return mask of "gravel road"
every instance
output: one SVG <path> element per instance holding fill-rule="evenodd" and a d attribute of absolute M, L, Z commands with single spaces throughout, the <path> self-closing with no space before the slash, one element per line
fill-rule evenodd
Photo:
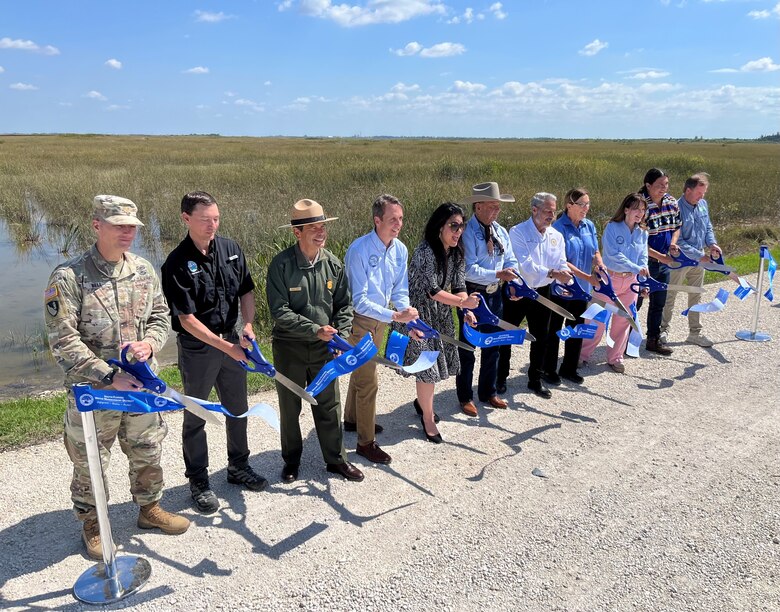
<path fill-rule="evenodd" d="M 732 295 L 724 312 L 703 315 L 705 331 L 717 344 L 710 350 L 684 344 L 686 320 L 676 318 L 670 339 L 675 355 L 666 359 L 642 351 L 642 359 L 627 361 L 626 375 L 615 374 L 604 365 L 604 347 L 596 352 L 583 389 L 564 384 L 547 401 L 528 393 L 524 373 L 509 379 L 509 410 L 481 407 L 478 419 L 459 413 L 452 379 L 439 386 L 436 403 L 444 445 L 426 443 L 413 411 L 414 383 L 384 369 L 381 373 L 378 421 L 386 427 L 378 442 L 394 457 L 390 466 L 371 466 L 355 455 L 356 433 L 345 434 L 350 457 L 367 474 L 363 483 L 349 483 L 325 472 L 309 414 L 301 418 L 306 438 L 300 481 L 282 485 L 278 436 L 257 418 L 249 425 L 253 467 L 272 481 L 268 491 L 255 494 L 226 483 L 224 433 L 211 428 L 212 485 L 224 504 L 217 514 L 203 517 L 191 509 L 180 449 L 181 414 L 166 416 L 170 429 L 164 448 L 165 506 L 190 516 L 194 525 L 181 537 L 138 530 L 126 478 L 127 463 L 117 445 L 109 472 L 111 494 L 110 515 L 115 538 L 125 552 L 145 556 L 153 566 L 151 580 L 141 591 L 112 606 L 152 610 L 478 610 L 780 610 L 780 352 L 780 305 L 763 301 L 759 329 L 774 335 L 771 343 L 737 341 L 733 332 L 750 327 L 754 297 L 740 303 Z M 90 609 L 72 599 L 72 583 L 93 563 L 84 556 L 79 524 L 71 513 L 68 486 L 71 465 L 60 441 L 0 454 L 0 607 L 11 610 Z M 527 366 L 526 348 L 514 349 L 514 367 Z M 277 405 L 273 393 L 253 398 Z"/>

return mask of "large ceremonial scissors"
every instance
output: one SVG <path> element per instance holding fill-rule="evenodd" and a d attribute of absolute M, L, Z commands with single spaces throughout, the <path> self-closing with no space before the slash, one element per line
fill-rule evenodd
<path fill-rule="evenodd" d="M 592 301 L 592 296 L 582 288 L 576 280 L 574 280 L 569 284 L 563 285 L 557 281 L 553 281 L 550 286 L 551 293 L 557 297 L 566 300 Z"/>
<path fill-rule="evenodd" d="M 619 310 L 621 315 L 628 319 L 631 326 L 636 332 L 641 334 L 641 330 L 635 320 L 634 315 L 623 303 L 619 298 L 615 292 L 609 275 L 605 268 L 601 267 L 598 272 L 599 283 L 599 287 L 593 290 L 607 297 L 613 302 L 615 307 Z"/>
<path fill-rule="evenodd" d="M 442 333 L 427 324 L 418 318 L 418 319 L 408 322 L 407 327 L 408 329 L 417 331 L 424 338 L 436 338 L 462 349 L 474 352 L 474 347 Z"/>
<path fill-rule="evenodd" d="M 248 372 L 259 372 L 275 380 L 301 398 L 313 405 L 317 405 L 317 400 L 310 394 L 290 379 L 281 373 L 271 364 L 263 356 L 256 341 L 245 335 L 244 338 L 251 343 L 252 349 L 242 348 L 247 358 L 247 361 L 238 361 Z"/>
<path fill-rule="evenodd" d="M 677 265 L 666 265 L 670 269 L 678 269 L 684 267 L 701 267 L 707 270 L 728 274 L 735 271 L 735 269 L 724 264 L 715 262 L 711 257 L 709 262 L 703 262 L 690 258 L 681 251 L 675 256 L 670 254 L 670 255 Z"/>
<path fill-rule="evenodd" d="M 472 309 L 463 309 L 464 311 L 470 311 L 475 315 L 478 325 L 492 325 L 508 331 L 522 330 L 522 328 L 507 322 L 501 319 L 490 310 L 485 302 L 484 297 L 479 293 L 477 296 L 479 303 L 477 307 Z M 537 339 L 525 329 L 525 339 L 533 342 Z"/>
<path fill-rule="evenodd" d="M 541 295 L 535 290 L 529 286 L 516 270 L 513 271 L 517 274 L 517 279 L 507 282 L 504 289 L 505 292 L 508 297 L 519 297 L 528 298 L 536 301 L 566 319 L 574 321 L 576 317 L 568 311 L 550 300 Z"/>
<path fill-rule="evenodd" d="M 147 362 L 136 361 L 131 363 L 127 358 L 129 345 L 123 348 L 120 354 L 120 359 L 109 359 L 108 364 L 116 366 L 135 377 L 142 384 L 143 388 L 157 394 L 168 398 L 182 405 L 187 410 L 196 416 L 212 424 L 221 425 L 222 423 L 212 412 L 201 406 L 195 398 L 181 394 L 166 385 L 167 384 L 153 373 Z"/>
<path fill-rule="evenodd" d="M 651 293 L 661 291 L 676 291 L 697 294 L 704 293 L 704 288 L 685 285 L 672 285 L 658 281 L 649 276 L 637 275 L 637 282 L 631 284 L 630 289 L 639 295 L 645 289 Z"/>
<path fill-rule="evenodd" d="M 329 349 L 333 352 L 345 352 L 356 348 L 351 345 L 343 338 L 335 334 L 332 339 L 327 343 Z M 401 370 L 402 366 L 386 358 L 379 355 L 374 355 L 371 359 L 377 363 L 396 370 Z"/>

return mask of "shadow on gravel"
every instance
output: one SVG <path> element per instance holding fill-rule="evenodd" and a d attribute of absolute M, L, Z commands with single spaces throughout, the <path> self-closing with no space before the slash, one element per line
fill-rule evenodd
<path fill-rule="evenodd" d="M 18 600 L 11 600 L 0 597 L 0 607 L 5 608 L 14 606 L 26 612 L 52 609 L 52 607 L 40 602 L 72 595 L 72 588 L 43 594 Z M 150 602 L 174 593 L 174 589 L 166 585 L 147 589 L 143 588 L 132 594 L 132 604 L 135 605 Z M 86 605 L 74 599 L 73 603 L 65 606 L 58 606 L 57 610 L 66 612 L 84 610 Z M 128 604 L 119 603 L 116 607 L 127 607 Z M 98 607 L 94 609 L 111 609 L 107 606 L 102 608 Z M 75 583 L 78 576 L 73 579 Z"/>
<path fill-rule="evenodd" d="M 682 381 L 688 379 L 693 378 L 698 371 L 707 367 L 703 364 L 699 363 L 688 364 L 683 370 L 682 373 L 672 378 L 663 378 L 655 382 L 645 377 L 634 375 L 634 377 L 655 384 L 646 384 L 638 383 L 636 388 L 643 390 L 658 390 L 670 388 L 674 385 L 675 381 Z M 681 364 L 686 362 L 674 359 L 669 359 L 669 361 L 676 361 Z"/>

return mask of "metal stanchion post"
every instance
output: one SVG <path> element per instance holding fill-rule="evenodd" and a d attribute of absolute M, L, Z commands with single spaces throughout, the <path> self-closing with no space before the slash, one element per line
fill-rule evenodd
<path fill-rule="evenodd" d="M 120 600 L 141 588 L 147 581 L 151 573 L 151 567 L 148 561 L 142 557 L 131 555 L 115 556 L 115 549 L 109 519 L 95 424 L 94 412 L 81 412 L 90 476 L 95 502 L 102 547 L 103 561 L 90 568 L 79 577 L 73 587 L 74 596 L 80 601 L 90 604 L 105 604 Z"/>
<path fill-rule="evenodd" d="M 735 334 L 738 339 L 746 341 L 757 342 L 767 342 L 772 340 L 769 334 L 757 331 L 760 306 L 761 305 L 764 271 L 764 259 L 760 257 L 760 266 L 758 275 L 757 286 L 755 294 L 755 305 L 751 330 L 740 330 Z"/>

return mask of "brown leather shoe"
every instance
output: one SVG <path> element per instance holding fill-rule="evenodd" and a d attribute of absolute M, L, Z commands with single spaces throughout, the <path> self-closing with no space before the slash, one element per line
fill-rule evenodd
<path fill-rule="evenodd" d="M 158 528 L 165 533 L 171 535 L 178 535 L 186 532 L 191 522 L 185 517 L 166 511 L 160 506 L 158 502 L 153 502 L 140 507 L 137 524 L 139 528 L 146 529 Z"/>
<path fill-rule="evenodd" d="M 349 462 L 338 464 L 327 464 L 326 468 L 328 472 L 339 474 L 348 480 L 358 482 L 362 481 L 364 477 L 363 473 L 357 468 Z"/>
<path fill-rule="evenodd" d="M 669 356 L 673 353 L 672 349 L 665 344 L 658 338 L 648 338 L 646 342 L 646 347 L 645 347 L 647 351 L 654 352 L 665 356 Z"/>
<path fill-rule="evenodd" d="M 478 416 L 477 408 L 473 401 L 470 400 L 466 402 L 461 402 L 461 409 L 465 414 L 469 416 L 474 417 Z"/>
<path fill-rule="evenodd" d="M 488 404 L 495 408 L 506 409 L 508 406 L 508 402 L 505 400 L 497 396 L 491 396 L 487 401 Z"/>
<path fill-rule="evenodd" d="M 382 450 L 375 441 L 373 441 L 366 445 L 357 444 L 356 449 L 357 454 L 364 457 L 373 463 L 384 464 L 389 464 L 391 461 L 391 456 Z"/>

